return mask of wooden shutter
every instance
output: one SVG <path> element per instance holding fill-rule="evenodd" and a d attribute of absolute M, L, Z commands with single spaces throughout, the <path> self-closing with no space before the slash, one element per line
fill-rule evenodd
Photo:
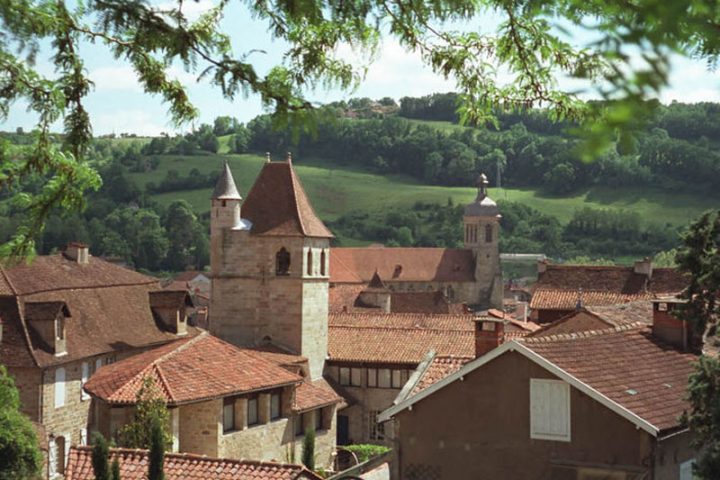
<path fill-rule="evenodd" d="M 57 408 L 61 407 L 65 405 L 65 369 L 62 367 L 60 367 L 55 370 L 54 395 L 54 407 Z"/>
<path fill-rule="evenodd" d="M 560 380 L 537 379 L 530 379 L 530 434 L 531 438 L 562 441 L 570 441 L 570 389 L 568 384 Z"/>

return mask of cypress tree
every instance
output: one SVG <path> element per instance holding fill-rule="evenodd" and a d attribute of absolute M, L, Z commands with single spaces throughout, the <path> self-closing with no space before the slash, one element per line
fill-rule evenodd
<path fill-rule="evenodd" d="M 303 440 L 302 457 L 302 461 L 305 466 L 310 470 L 314 470 L 315 448 L 315 432 L 314 428 L 309 428 L 305 430 L 305 435 Z"/>
<path fill-rule="evenodd" d="M 93 436 L 92 464 L 95 477 L 95 480 L 110 480 L 110 471 L 108 463 L 109 455 L 109 448 L 108 443 L 102 434 L 96 432 Z"/>
<path fill-rule="evenodd" d="M 161 422 L 158 418 L 154 418 L 152 422 L 150 434 L 149 464 L 148 469 L 148 480 L 164 480 L 164 474 L 163 470 L 164 464 L 165 442 L 165 438 Z"/>
<path fill-rule="evenodd" d="M 119 463 L 117 458 L 115 458 L 112 464 L 111 469 L 111 480 L 121 480 L 120 469 Z"/>

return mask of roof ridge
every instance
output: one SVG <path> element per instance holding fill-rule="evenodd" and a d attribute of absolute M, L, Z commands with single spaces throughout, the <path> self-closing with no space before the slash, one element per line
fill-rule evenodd
<path fill-rule="evenodd" d="M 648 327 L 648 324 L 638 321 L 627 324 L 609 327 L 605 329 L 598 329 L 567 333 L 553 334 L 545 336 L 522 337 L 517 340 L 523 343 L 545 343 L 558 341 L 575 340 L 590 338 L 613 333 L 618 333 L 631 330 L 639 330 Z"/>
<path fill-rule="evenodd" d="M 295 171 L 291 162 L 287 162 L 288 167 L 290 172 L 291 178 L 292 197 L 294 206 L 295 213 L 303 235 L 307 236 L 307 232 L 299 207 L 297 199 L 297 188 L 296 184 L 298 180 L 297 180 Z"/>
<path fill-rule="evenodd" d="M 417 331 L 430 332 L 445 333 L 452 332 L 473 334 L 473 330 L 469 329 L 443 328 L 429 328 L 418 326 L 409 327 L 405 326 L 400 327 L 396 326 L 375 326 L 353 325 L 329 325 L 329 328 L 361 329 L 366 330 L 378 330 Z"/>
<path fill-rule="evenodd" d="M 383 312 L 379 313 L 367 312 L 336 312 L 328 314 L 331 316 L 339 316 L 343 315 L 354 316 L 392 316 L 397 317 L 408 316 L 414 316 L 435 318 L 442 317 L 469 317 L 476 318 L 477 316 L 471 313 L 423 313 L 401 312 Z M 426 292 L 393 292 L 396 293 L 428 293 Z"/>

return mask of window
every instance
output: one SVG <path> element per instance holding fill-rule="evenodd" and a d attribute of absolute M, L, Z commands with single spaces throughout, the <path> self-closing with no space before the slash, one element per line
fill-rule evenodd
<path fill-rule="evenodd" d="M 372 368 L 368 368 L 367 371 L 367 383 L 368 387 L 373 387 L 373 388 L 377 387 L 377 376 L 378 372 L 377 369 Z"/>
<path fill-rule="evenodd" d="M 301 414 L 298 414 L 295 418 L 295 436 L 299 436 L 304 434 L 305 413 Z"/>
<path fill-rule="evenodd" d="M 570 441 L 570 388 L 568 384 L 560 380 L 530 379 L 530 437 L 536 439 L 564 441 Z"/>
<path fill-rule="evenodd" d="M 391 388 L 391 369 L 378 369 L 378 388 Z"/>
<path fill-rule="evenodd" d="M 258 397 L 252 397 L 247 399 L 247 425 L 250 426 L 259 424 L 258 405 Z"/>
<path fill-rule="evenodd" d="M 55 369 L 54 397 L 54 405 L 56 409 L 65 405 L 65 369 L 62 367 Z"/>
<path fill-rule="evenodd" d="M 87 430 L 86 428 L 82 428 L 81 430 L 80 428 L 80 445 L 84 446 L 87 445 Z"/>
<path fill-rule="evenodd" d="M 313 272 L 313 263 L 312 250 L 308 248 L 307 255 L 307 262 L 306 260 L 307 266 L 307 274 L 308 276 L 312 276 Z"/>
<path fill-rule="evenodd" d="M 235 398 L 225 398 L 223 402 L 223 433 L 229 432 L 235 430 L 235 412 L 234 408 L 235 404 Z"/>
<path fill-rule="evenodd" d="M 490 244 L 493 240 L 493 229 L 492 225 L 486 225 L 485 228 L 485 242 Z"/>
<path fill-rule="evenodd" d="M 362 369 L 360 368 L 352 368 L 351 371 L 351 386 L 362 386 L 362 380 L 361 382 L 362 373 Z"/>
<path fill-rule="evenodd" d="M 392 388 L 402 388 L 407 381 L 407 370 L 392 370 Z"/>
<path fill-rule="evenodd" d="M 320 275 L 325 277 L 326 273 L 326 252 L 324 249 L 321 251 L 320 260 Z"/>
<path fill-rule="evenodd" d="M 679 480 L 693 480 L 693 475 L 692 471 L 695 460 L 693 459 L 680 463 L 679 474 Z"/>
<path fill-rule="evenodd" d="M 339 382 L 341 386 L 349 386 L 350 384 L 350 368 L 348 367 L 340 367 L 339 370 Z"/>
<path fill-rule="evenodd" d="M 52 439 L 49 444 L 49 466 L 50 480 L 60 475 L 64 475 L 65 471 L 66 449 L 66 444 L 64 436 L 59 436 Z"/>
<path fill-rule="evenodd" d="M 273 420 L 277 419 L 281 417 L 281 395 L 279 392 L 271 394 L 270 399 L 270 419 Z"/>
<path fill-rule="evenodd" d="M 369 412 L 368 417 L 368 423 L 369 436 L 371 440 L 384 440 L 384 425 L 377 422 L 377 418 L 380 412 L 375 410 Z"/>
<path fill-rule="evenodd" d="M 276 275 L 280 276 L 289 275 L 290 261 L 290 255 L 288 251 L 283 247 L 277 252 L 276 257 Z"/>
<path fill-rule="evenodd" d="M 82 362 L 81 367 L 82 372 L 81 373 L 81 400 L 87 400 L 91 397 L 83 388 L 89 377 L 90 373 L 90 366 L 92 365 L 87 362 Z"/>
<path fill-rule="evenodd" d="M 314 414 L 315 426 L 315 431 L 319 431 L 324 429 L 323 414 L 323 408 L 315 410 Z"/>

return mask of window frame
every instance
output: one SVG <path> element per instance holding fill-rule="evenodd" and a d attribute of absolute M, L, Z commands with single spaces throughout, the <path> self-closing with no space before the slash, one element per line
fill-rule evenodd
<path fill-rule="evenodd" d="M 270 404 L 270 421 L 278 420 L 278 419 L 282 418 L 282 392 L 277 391 L 271 393 L 269 402 Z M 277 413 L 278 414 L 274 415 L 273 410 L 274 406 L 274 399 L 277 399 Z"/>
<path fill-rule="evenodd" d="M 256 394 L 255 396 L 251 396 L 247 398 L 246 407 L 246 418 L 248 427 L 252 427 L 261 424 L 260 417 L 259 402 L 259 398 Z M 255 407 L 255 421 L 251 423 L 251 415 L 250 417 L 251 409 L 251 403 L 254 403 Z"/>
<path fill-rule="evenodd" d="M 572 429 L 571 422 L 572 411 L 571 410 L 571 392 L 569 383 L 560 380 L 531 378 L 529 385 L 529 408 L 530 418 L 529 427 L 531 439 L 570 442 Z M 542 420 L 537 417 L 544 412 L 539 412 L 535 402 L 541 401 L 538 397 L 540 393 L 539 389 L 541 385 L 548 385 L 560 388 L 564 396 L 564 405 L 560 405 L 556 402 L 552 402 L 552 398 L 545 399 L 546 402 L 551 403 L 555 406 L 559 406 L 563 408 L 563 413 L 565 416 L 566 432 L 562 434 L 538 431 L 539 424 Z"/>
<path fill-rule="evenodd" d="M 338 372 L 338 381 L 341 386 L 350 386 L 351 378 L 351 367 L 346 367 L 340 366 Z M 346 376 L 344 380 L 344 374 L 344 372 Z"/>
<path fill-rule="evenodd" d="M 223 399 L 222 421 L 224 434 L 233 432 L 237 430 L 237 425 L 235 411 L 235 406 L 236 398 L 232 397 L 227 397 Z M 228 428 L 226 424 L 228 408 L 230 413 L 230 417 L 232 421 L 232 425 Z"/>
<path fill-rule="evenodd" d="M 368 368 L 366 369 L 367 373 L 367 384 L 368 388 L 378 388 L 378 369 L 376 368 Z"/>
<path fill-rule="evenodd" d="M 378 377 L 377 388 L 392 388 L 392 369 L 388 368 L 378 368 Z M 385 384 L 385 378 L 384 376 L 387 372 L 387 384 Z"/>
<path fill-rule="evenodd" d="M 316 432 L 326 430 L 325 425 L 323 412 L 324 408 L 320 408 L 315 410 L 314 419 L 314 427 Z"/>

